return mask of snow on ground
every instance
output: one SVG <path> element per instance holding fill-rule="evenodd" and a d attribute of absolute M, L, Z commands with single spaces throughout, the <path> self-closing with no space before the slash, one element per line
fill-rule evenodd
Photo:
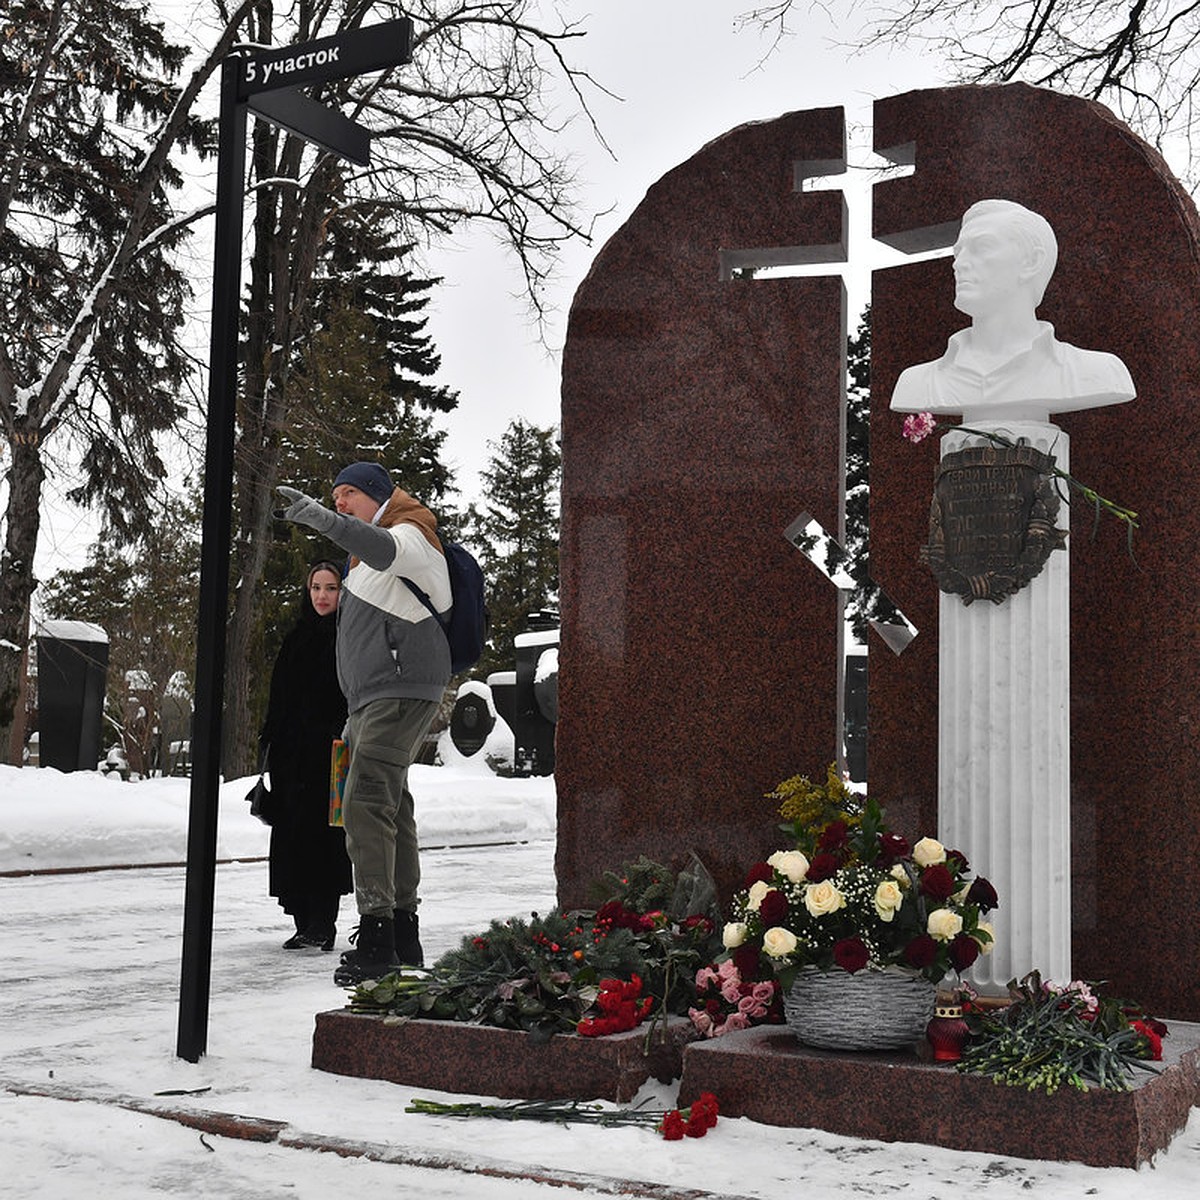
<path fill-rule="evenodd" d="M 1155 1164 L 1135 1172 L 864 1141 L 725 1118 L 705 1139 L 666 1143 L 649 1129 L 456 1121 L 404 1113 L 413 1096 L 458 1099 L 428 1090 L 329 1075 L 309 1067 L 314 1013 L 342 1006 L 345 994 L 331 983 L 334 955 L 281 950 L 291 924 L 266 893 L 266 830 L 246 813 L 248 779 L 221 788 L 217 884 L 207 1053 L 194 1065 L 176 1057 L 184 869 L 185 859 L 188 782 L 174 779 L 124 783 L 89 774 L 0 767 L 0 890 L 5 968 L 0 1036 L 0 1197 L 61 1199 L 84 1190 L 126 1200 L 160 1197 L 343 1197 L 405 1188 L 429 1200 L 521 1200 L 541 1196 L 757 1197 L 761 1200 L 958 1197 L 1009 1200 L 1030 1194 L 1112 1200 L 1190 1200 L 1200 1173 L 1200 1111 Z M 546 910 L 554 901 L 554 780 L 500 780 L 481 764 L 459 758 L 451 766 L 413 770 L 424 853 L 422 932 L 431 959 L 496 917 Z M 149 1114 L 144 1108 L 170 1104 L 193 1113 L 233 1113 L 283 1124 L 283 1135 L 267 1143 L 240 1141 Z M 338 1156 L 288 1143 L 328 1144 L 342 1140 L 390 1161 Z M 673 1089 L 653 1083 L 641 1096 L 654 1109 L 673 1106 Z M 880 1104 L 910 1103 L 902 1096 L 880 1096 Z M 58 873 L 60 868 L 135 867 Z M 343 931 L 355 922 L 344 907 Z"/>

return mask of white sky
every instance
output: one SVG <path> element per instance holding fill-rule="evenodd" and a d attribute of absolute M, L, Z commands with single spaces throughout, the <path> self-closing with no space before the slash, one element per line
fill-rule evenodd
<path fill-rule="evenodd" d="M 544 345 L 519 293 L 521 279 L 489 233 L 467 230 L 429 257 L 429 270 L 445 279 L 430 301 L 429 328 L 444 363 L 438 381 L 460 392 L 459 409 L 445 420 L 447 461 L 456 470 L 463 504 L 478 497 L 479 474 L 510 421 L 519 416 L 544 428 L 559 421 L 559 358 L 570 301 L 596 253 L 632 213 L 650 185 L 712 139 L 745 122 L 771 119 L 791 110 L 844 104 L 852 130 L 851 162 L 865 163 L 871 102 L 876 98 L 939 83 L 931 57 L 909 50 L 857 55 L 844 47 L 859 31 L 858 19 L 837 21 L 826 9 L 800 4 L 792 24 L 798 31 L 771 51 L 772 36 L 752 28 L 736 29 L 736 16 L 753 5 L 747 0 L 562 0 L 556 5 L 568 18 L 582 18 L 588 35 L 573 45 L 574 60 L 621 100 L 596 92 L 592 109 L 614 159 L 580 119 L 563 134 L 564 145 L 577 159 L 582 213 L 609 212 L 596 222 L 594 244 L 568 247 L 548 299 L 553 310 Z M 61 499 L 69 480 L 48 480 L 37 568 L 40 579 L 83 561 L 95 522 Z M 208 324 L 210 230 L 194 244 L 197 326 Z M 197 6 L 184 4 L 177 15 L 187 14 L 182 35 L 203 42 L 209 37 Z M 852 216 L 851 238 L 866 238 L 866 208 Z M 153 0 L 156 11 L 172 10 L 177 0 Z M 187 436 L 202 441 L 202 430 L 190 429 Z"/>

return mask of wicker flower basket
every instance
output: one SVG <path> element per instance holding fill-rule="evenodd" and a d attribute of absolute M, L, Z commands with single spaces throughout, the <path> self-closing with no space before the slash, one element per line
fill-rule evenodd
<path fill-rule="evenodd" d="M 788 1026 L 799 1041 L 814 1047 L 842 1050 L 877 1050 L 911 1045 L 922 1036 L 935 1008 L 936 984 L 899 970 L 865 970 L 851 974 L 839 969 L 823 971 L 811 967 L 800 970 L 790 991 L 784 995 L 784 1007 Z"/>

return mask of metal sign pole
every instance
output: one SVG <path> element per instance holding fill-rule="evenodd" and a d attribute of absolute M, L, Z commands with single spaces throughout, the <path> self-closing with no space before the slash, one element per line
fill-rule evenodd
<path fill-rule="evenodd" d="M 229 57 L 222 64 L 209 388 L 194 713 L 180 1004 L 177 1044 L 177 1056 L 195 1063 L 206 1049 L 216 862 L 218 795 L 221 761 L 222 707 L 231 538 L 231 517 L 237 377 L 237 336 L 240 290 L 247 104 L 236 97 L 242 59 Z"/>
<path fill-rule="evenodd" d="M 247 115 L 248 109 L 355 162 L 368 162 L 369 133 L 335 111 L 326 109 L 294 90 L 302 85 L 385 69 L 411 60 L 412 21 L 402 19 L 333 37 L 247 56 L 231 56 L 222 63 L 205 475 L 190 796 L 177 1056 L 196 1063 L 206 1050 L 210 991 L 230 554 L 238 366 L 237 362 Z"/>

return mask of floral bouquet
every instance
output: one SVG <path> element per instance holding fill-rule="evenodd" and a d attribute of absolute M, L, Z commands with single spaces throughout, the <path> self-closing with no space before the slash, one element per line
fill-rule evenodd
<path fill-rule="evenodd" d="M 964 1005 L 971 1038 L 957 1069 L 989 1076 L 997 1083 L 1053 1093 L 1063 1084 L 1083 1091 L 1091 1087 L 1127 1091 L 1133 1069 L 1158 1070 L 1150 1064 L 1162 1059 L 1162 1038 L 1168 1034 L 1167 1026 L 1133 1003 L 1104 995 L 1098 985 L 1076 980 L 1063 985 L 1043 981 L 1037 970 L 1008 985 L 1010 1003 L 1006 1007 L 983 1010 Z"/>
<path fill-rule="evenodd" d="M 780 810 L 794 845 L 753 866 L 733 901 L 731 919 L 724 927 L 723 942 L 742 977 L 756 979 L 763 955 L 786 990 L 802 966 L 826 971 L 900 968 L 936 983 L 951 971 L 962 972 L 991 947 L 994 932 L 983 916 L 999 905 L 994 887 L 982 876 L 971 880 L 966 855 L 926 836 L 913 845 L 885 826 L 883 810 L 873 800 L 852 795 L 831 765 L 823 788 L 797 775 L 767 795 L 783 801 Z"/>
<path fill-rule="evenodd" d="M 695 976 L 696 1006 L 689 1008 L 688 1014 L 695 1029 L 703 1036 L 709 1038 L 762 1023 L 781 1023 L 783 1019 L 778 982 L 774 980 L 744 980 L 732 958 L 718 964 L 702 967 Z"/>

